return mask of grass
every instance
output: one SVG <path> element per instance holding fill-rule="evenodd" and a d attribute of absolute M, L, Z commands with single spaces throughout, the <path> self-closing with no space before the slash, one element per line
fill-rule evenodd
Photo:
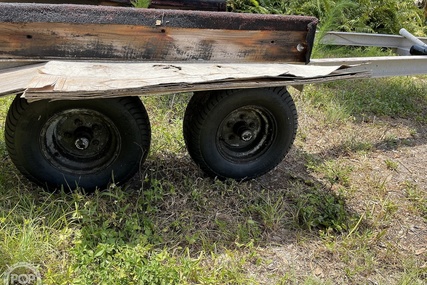
<path fill-rule="evenodd" d="M 337 82 L 306 87 L 303 94 L 291 90 L 299 110 L 300 127 L 295 146 L 281 165 L 263 177 L 248 182 L 220 181 L 206 177 L 189 158 L 182 137 L 182 116 L 191 94 L 170 95 L 142 98 L 150 115 L 153 132 L 153 143 L 149 157 L 138 175 L 127 184 L 89 194 L 80 189 L 70 193 L 48 193 L 30 183 L 15 170 L 6 153 L 3 137 L 5 116 L 11 97 L 0 98 L 1 127 L 0 152 L 0 272 L 15 263 L 23 261 L 35 264 L 41 272 L 44 284 L 368 284 L 423 284 L 427 276 L 427 259 L 425 239 L 427 228 L 425 162 L 427 155 L 427 97 L 425 76 Z"/>

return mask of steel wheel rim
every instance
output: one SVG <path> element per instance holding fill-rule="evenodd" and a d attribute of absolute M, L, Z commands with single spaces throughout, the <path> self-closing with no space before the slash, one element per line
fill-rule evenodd
<path fill-rule="evenodd" d="M 53 165 L 61 171 L 76 174 L 92 174 L 108 167 L 114 162 L 117 157 L 121 147 L 120 133 L 110 119 L 98 111 L 87 109 L 71 109 L 54 114 L 43 126 L 41 132 L 40 140 L 43 156 Z"/>
<path fill-rule="evenodd" d="M 216 141 L 220 154 L 229 161 L 236 163 L 243 163 L 255 160 L 260 157 L 270 148 L 274 141 L 277 125 L 273 115 L 265 108 L 258 106 L 245 106 L 234 110 L 224 118 L 219 127 L 217 132 Z"/>

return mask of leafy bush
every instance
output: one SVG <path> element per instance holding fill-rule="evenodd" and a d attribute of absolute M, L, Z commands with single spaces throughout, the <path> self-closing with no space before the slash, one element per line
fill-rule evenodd
<path fill-rule="evenodd" d="M 425 31 L 424 24 L 425 20 L 421 10 L 415 6 L 413 0 L 341 0 L 337 1 L 331 0 L 291 0 L 287 1 L 279 0 L 229 0 L 229 7 L 231 11 L 240 12 L 281 14 L 310 15 L 315 16 L 321 20 L 319 25 L 322 29 L 333 30 L 396 34 L 403 27 L 412 32 L 418 35 L 422 35 Z"/>

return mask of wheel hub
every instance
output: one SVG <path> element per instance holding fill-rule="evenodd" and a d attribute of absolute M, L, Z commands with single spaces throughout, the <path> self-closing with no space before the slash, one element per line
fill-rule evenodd
<path fill-rule="evenodd" d="M 220 125 L 217 135 L 219 148 L 223 156 L 228 159 L 234 161 L 244 161 L 256 159 L 266 151 L 272 142 L 273 135 L 272 129 L 275 125 L 273 117 L 268 111 L 261 107 L 257 106 L 246 106 L 237 109 L 230 113 L 223 121 Z"/>
<path fill-rule="evenodd" d="M 71 109 L 53 115 L 46 123 L 42 129 L 41 138 L 42 151 L 47 160 L 55 166 L 63 171 L 75 173 L 87 174 L 96 172 L 109 166 L 115 159 L 120 148 L 120 135 L 114 124 L 105 116 L 99 112 L 87 109 Z"/>

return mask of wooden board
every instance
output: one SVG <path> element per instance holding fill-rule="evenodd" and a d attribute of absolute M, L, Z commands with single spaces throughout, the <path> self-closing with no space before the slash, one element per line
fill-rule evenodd
<path fill-rule="evenodd" d="M 226 0 L 151 0 L 150 3 L 149 8 L 173 9 L 177 9 L 211 11 L 226 11 Z M 29 3 L 27 2 L 36 3 L 65 4 L 74 4 L 97 5 L 126 6 L 133 7 L 132 0 L 0 0 L 0 2 L 17 3 Z"/>
<path fill-rule="evenodd" d="M 18 4 L 0 3 L 0 59 L 93 59 L 124 61 L 206 61 L 239 63 L 244 62 L 309 62 L 317 20 L 312 17 L 268 15 L 239 14 L 220 12 L 181 11 L 175 10 L 138 9 L 118 7 L 34 4 Z"/>
<path fill-rule="evenodd" d="M 7 68 L 0 70 L 0 96 L 5 95 L 17 93 L 21 93 L 25 90 L 25 86 L 29 86 L 30 83 L 38 73 L 39 68 L 45 64 L 32 64 L 28 65 L 19 66 L 15 65 L 15 67 Z"/>
<path fill-rule="evenodd" d="M 0 95 L 18 91 L 24 92 L 26 98 L 30 101 L 44 99 L 64 99 L 68 100 L 79 99 L 104 98 L 122 96 L 133 96 L 192 91 L 267 87 L 316 83 L 342 79 L 368 77 L 370 72 L 354 72 L 351 68 L 339 66 L 315 66 L 284 64 L 235 64 L 201 63 L 126 63 L 92 62 L 53 61 L 42 64 L 23 66 L 3 70 L 0 74 Z"/>

